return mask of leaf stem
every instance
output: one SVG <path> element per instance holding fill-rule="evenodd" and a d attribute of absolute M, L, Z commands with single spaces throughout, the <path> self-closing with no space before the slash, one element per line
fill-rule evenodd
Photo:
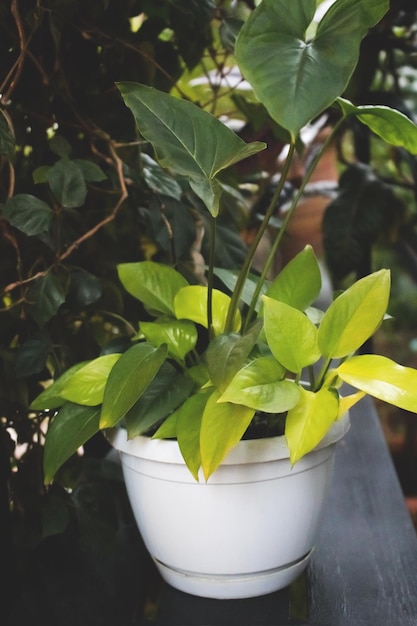
<path fill-rule="evenodd" d="M 207 280 L 208 284 L 207 305 L 207 321 L 210 339 L 214 338 L 213 337 L 213 293 L 214 271 L 214 263 L 216 239 L 216 232 L 217 222 L 215 217 L 210 212 L 209 223 L 209 259 Z"/>
<path fill-rule="evenodd" d="M 230 332 L 232 328 L 234 317 L 239 304 L 244 285 L 250 270 L 256 250 L 268 226 L 288 175 L 295 149 L 295 143 L 292 143 L 289 148 L 289 151 L 285 161 L 282 173 L 276 190 L 273 196 L 260 226 L 250 246 L 247 254 L 240 271 L 238 277 L 232 296 L 228 312 L 226 323 L 226 332 Z M 263 283 L 261 278 L 256 287 L 257 298 L 259 294 Z M 253 308 L 256 304 L 255 298 L 252 298 Z M 247 320 L 250 318 L 247 315 Z"/>

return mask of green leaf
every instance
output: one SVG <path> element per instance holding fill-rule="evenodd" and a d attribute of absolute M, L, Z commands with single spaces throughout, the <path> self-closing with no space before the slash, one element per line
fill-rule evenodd
<path fill-rule="evenodd" d="M 129 438 L 146 433 L 179 406 L 189 395 L 194 385 L 194 381 L 188 376 L 178 372 L 173 366 L 165 362 L 141 397 L 139 399 L 126 414 L 124 419 Z"/>
<path fill-rule="evenodd" d="M 359 355 L 348 359 L 337 368 L 337 373 L 343 381 L 374 397 L 413 413 L 417 412 L 417 373 L 415 369 L 403 366 L 386 357 L 378 355 Z"/>
<path fill-rule="evenodd" d="M 161 168 L 161 166 L 148 155 L 146 153 L 142 153 L 141 157 L 143 164 L 142 174 L 147 184 L 151 189 L 159 194 L 174 198 L 179 201 L 182 195 L 182 190 L 180 186 L 174 178 Z"/>
<path fill-rule="evenodd" d="M 72 163 L 73 162 L 81 171 L 85 181 L 90 182 L 101 182 L 107 179 L 107 177 L 101 168 L 95 163 L 89 160 L 85 159 L 73 159 Z"/>
<path fill-rule="evenodd" d="M 371 130 L 389 144 L 404 148 L 413 154 L 417 154 L 417 125 L 408 117 L 399 111 L 386 106 L 367 105 L 361 106 L 355 106 L 347 100 L 339 98 L 338 101 L 345 115 L 354 115 Z"/>
<path fill-rule="evenodd" d="M 214 273 L 222 282 L 230 292 L 233 292 L 236 285 L 239 274 L 239 270 L 233 270 L 215 267 L 214 269 Z M 244 304 L 250 305 L 259 281 L 258 277 L 253 275 L 249 275 L 246 280 L 241 296 L 241 299 Z M 260 292 L 262 294 L 267 290 L 264 284 Z"/>
<path fill-rule="evenodd" d="M 55 315 L 59 308 L 65 301 L 65 295 L 60 282 L 50 270 L 46 275 L 39 278 L 34 281 L 28 291 L 27 299 L 30 304 L 29 312 L 32 318 L 42 327 Z"/>
<path fill-rule="evenodd" d="M 273 119 L 290 132 L 294 141 L 304 126 L 328 107 L 343 93 L 357 64 L 361 40 L 372 26 L 379 22 L 389 8 L 389 0 L 337 0 L 329 9 L 318 25 L 315 37 L 311 42 L 307 38 L 307 32 L 313 20 L 316 9 L 316 0 L 263 0 L 248 18 L 237 39 L 235 55 L 242 73 L 252 86 L 257 97 L 266 107 Z"/>
<path fill-rule="evenodd" d="M 198 336 L 196 328 L 194 323 L 188 320 L 158 320 L 154 322 L 140 322 L 140 330 L 143 334 L 148 342 L 157 347 L 166 344 L 168 348 L 169 355 L 178 361 L 183 362 L 186 356 L 196 345 Z"/>
<path fill-rule="evenodd" d="M 113 427 L 121 419 L 140 397 L 152 381 L 166 359 L 167 350 L 166 346 L 155 348 L 147 343 L 139 343 L 128 350 L 122 355 L 110 373 L 105 388 L 100 423 L 101 428 Z"/>
<path fill-rule="evenodd" d="M 89 362 L 84 366 L 66 378 L 65 384 L 59 394 L 67 400 L 75 403 L 90 406 L 96 406 L 102 403 L 103 399 L 105 385 L 112 369 L 122 355 L 114 353 L 99 357 Z"/>
<path fill-rule="evenodd" d="M 264 325 L 267 341 L 273 355 L 285 368 L 294 373 L 300 373 L 303 368 L 316 362 L 321 357 L 317 344 L 317 328 L 304 313 L 282 302 L 263 296 L 264 312 Z"/>
<path fill-rule="evenodd" d="M 320 268 L 312 247 L 308 245 L 289 262 L 282 269 L 266 291 L 266 295 L 274 299 L 285 303 L 304 312 L 309 307 L 318 296 L 321 288 L 321 275 Z"/>
<path fill-rule="evenodd" d="M 202 418 L 208 400 L 213 390 L 209 388 L 201 391 L 191 397 L 176 411 L 177 435 L 178 444 L 182 455 L 187 466 L 194 477 L 198 482 L 198 474 L 201 463 L 200 438 Z"/>
<path fill-rule="evenodd" d="M 388 306 L 390 289 L 390 270 L 380 270 L 359 280 L 334 300 L 326 312 L 319 327 L 318 336 L 318 344 L 322 355 L 328 358 L 341 358 L 353 353 L 360 348 L 367 339 L 372 336 L 382 322 Z"/>
<path fill-rule="evenodd" d="M 220 394 L 216 389 L 210 396 L 205 407 L 202 419 L 200 437 L 200 446 L 202 466 L 206 481 L 217 468 L 226 456 L 229 451 L 239 442 L 251 422 L 255 412 L 254 410 L 241 405 L 229 403 L 218 403 Z"/>
<path fill-rule="evenodd" d="M 61 393 L 70 378 L 79 370 L 89 363 L 89 361 L 83 361 L 78 363 L 67 370 L 55 381 L 37 396 L 30 405 L 30 409 L 35 410 L 41 410 L 58 408 L 67 402 Z"/>
<path fill-rule="evenodd" d="M 179 319 L 189 319 L 208 329 L 207 310 L 208 287 L 199 285 L 194 285 L 181 288 L 175 296 L 174 305 L 175 316 Z M 213 301 L 212 311 L 213 317 L 212 321 L 214 331 L 216 336 L 224 332 L 228 309 L 230 304 L 230 297 L 226 294 L 214 288 L 212 294 Z M 233 331 L 239 331 L 241 324 L 241 319 L 240 312 L 237 310 L 234 320 Z"/>
<path fill-rule="evenodd" d="M 233 164 L 264 149 L 266 145 L 259 142 L 246 144 L 235 133 L 209 113 L 190 102 L 172 96 L 141 84 L 125 82 L 117 84 L 126 104 L 132 111 L 139 131 L 153 146 L 161 165 L 189 178 L 194 190 L 215 217 L 218 213 L 219 207 L 218 203 L 220 191 L 219 185 L 215 178 L 223 170 Z"/>
<path fill-rule="evenodd" d="M 71 280 L 69 294 L 82 306 L 87 306 L 97 301 L 102 296 L 102 285 L 100 279 L 83 269 L 74 269 L 71 273 Z"/>
<path fill-rule="evenodd" d="M 67 158 L 62 158 L 51 167 L 48 172 L 48 179 L 49 185 L 54 196 L 57 201 L 62 207 L 69 208 L 81 207 L 84 203 L 87 192 L 87 189 L 82 171 L 75 163 Z"/>
<path fill-rule="evenodd" d="M 207 365 L 211 381 L 220 391 L 224 391 L 234 376 L 242 367 L 256 343 L 263 325 L 262 320 L 258 320 L 244 335 L 233 333 L 226 335 L 220 335 L 210 342 L 205 355 Z"/>
<path fill-rule="evenodd" d="M 119 264 L 117 267 L 119 278 L 124 287 L 130 294 L 143 303 L 147 310 L 155 315 L 162 314 L 173 316 L 174 312 L 174 298 L 177 292 L 189 284 L 181 274 L 169 266 L 151 261 L 141 261 L 143 262 Z"/>
<path fill-rule="evenodd" d="M 86 443 L 99 429 L 99 419 L 100 411 L 98 407 L 87 407 L 71 403 L 67 403 L 60 410 L 50 424 L 47 433 L 44 449 L 44 477 L 45 483 L 50 483 L 58 469 L 76 452 L 78 448 Z"/>
<path fill-rule="evenodd" d="M 292 408 L 297 404 L 300 395 L 299 386 L 288 380 L 282 380 L 286 370 L 272 357 L 261 357 L 252 361 L 239 371 L 220 397 L 218 402 L 230 402 L 244 405 L 256 410 L 271 413 L 282 413 Z"/>
<path fill-rule="evenodd" d="M 293 465 L 305 455 L 316 447 L 326 434 L 333 423 L 338 418 L 339 410 L 339 404 L 338 393 L 332 389 L 324 388 L 315 393 L 304 389 L 300 387 L 300 398 L 298 404 L 287 413 L 285 434 L 290 452 L 290 460 Z"/>
<path fill-rule="evenodd" d="M 17 194 L 6 201 L 3 207 L 3 213 L 8 222 L 22 232 L 29 236 L 39 235 L 48 231 L 51 225 L 54 215 L 52 209 L 44 202 L 35 196 L 28 194 Z"/>
<path fill-rule="evenodd" d="M 28 377 L 39 373 L 44 369 L 51 345 L 49 341 L 38 339 L 32 339 L 24 342 L 20 347 L 17 354 L 16 363 L 16 375 L 18 378 L 23 377 Z"/>

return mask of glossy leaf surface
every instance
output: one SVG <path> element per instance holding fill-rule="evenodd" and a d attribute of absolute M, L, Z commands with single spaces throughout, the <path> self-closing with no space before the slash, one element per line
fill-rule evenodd
<path fill-rule="evenodd" d="M 156 347 L 166 344 L 168 348 L 169 355 L 182 362 L 187 354 L 195 347 L 197 340 L 197 331 L 194 323 L 188 320 L 158 320 L 154 322 L 140 322 L 140 329 L 147 341 Z"/>
<path fill-rule="evenodd" d="M 295 373 L 300 373 L 303 368 L 316 362 L 320 356 L 317 344 L 317 328 L 304 313 L 286 304 L 263 295 L 264 313 L 264 327 L 268 344 L 275 358 L 288 370 Z"/>
<path fill-rule="evenodd" d="M 399 407 L 407 411 L 416 412 L 417 408 L 417 371 L 411 368 L 403 366 L 386 357 L 378 355 L 358 355 L 347 360 L 337 368 L 337 372 L 341 379 L 349 384 L 374 397 Z"/>
<path fill-rule="evenodd" d="M 207 365 L 211 381 L 219 390 L 223 391 L 227 386 L 238 371 L 242 368 L 250 353 L 255 345 L 262 327 L 262 321 L 258 320 L 243 336 L 237 333 L 232 333 L 228 335 L 221 335 L 210 342 L 205 355 Z"/>
<path fill-rule="evenodd" d="M 252 86 L 257 97 L 265 105 L 273 119 L 289 131 L 294 139 L 305 125 L 327 108 L 345 89 L 358 60 L 360 43 L 370 27 L 377 23 L 389 8 L 389 0 L 337 0 L 330 8 L 320 22 L 313 40 L 308 40 L 306 34 L 315 14 L 317 0 L 263 0 L 248 18 L 237 39 L 235 54 L 242 73 Z"/>
<path fill-rule="evenodd" d="M 97 358 L 91 361 L 77 371 L 70 377 L 68 377 L 61 392 L 62 397 L 71 402 L 89 406 L 95 406 L 101 404 L 103 400 L 104 391 L 110 372 L 120 358 L 121 354 L 108 354 Z"/>
<path fill-rule="evenodd" d="M 355 106 L 345 99 L 340 98 L 338 101 L 345 115 L 354 115 L 364 124 L 385 141 L 389 144 L 404 148 L 413 154 L 417 154 L 417 125 L 408 117 L 399 111 L 386 106 L 365 105 L 361 106 Z"/>
<path fill-rule="evenodd" d="M 189 395 L 195 385 L 194 382 L 190 377 L 179 372 L 169 363 L 165 362 L 145 391 L 126 414 L 124 420 L 129 438 L 147 433 L 157 425 L 181 404 Z"/>
<path fill-rule="evenodd" d="M 66 384 L 75 373 L 89 363 L 89 361 L 83 361 L 71 367 L 58 378 L 32 401 L 30 408 L 34 410 L 40 410 L 58 408 L 67 402 L 61 394 Z"/>
<path fill-rule="evenodd" d="M 321 288 L 321 274 L 317 259 L 311 246 L 307 246 L 286 264 L 268 288 L 266 292 L 267 296 L 285 303 L 302 311 L 309 307 L 318 296 Z"/>
<path fill-rule="evenodd" d="M 207 310 L 208 287 L 197 285 L 193 285 L 182 288 L 175 296 L 174 306 L 175 316 L 179 319 L 188 319 L 203 326 L 208 329 Z M 214 289 L 212 293 L 213 303 L 212 301 L 213 328 L 216 335 L 219 335 L 224 332 L 228 309 L 230 304 L 230 297 L 219 290 Z M 241 323 L 241 317 L 238 310 L 235 315 L 233 331 L 239 331 Z"/>
<path fill-rule="evenodd" d="M 317 445 L 325 435 L 333 422 L 338 418 L 339 412 L 339 405 L 338 394 L 335 390 L 324 388 L 315 393 L 300 387 L 300 399 L 297 405 L 287 413 L 285 434 L 290 452 L 290 459 L 292 464 L 294 464 Z"/>
<path fill-rule="evenodd" d="M 156 315 L 160 314 L 173 315 L 174 309 L 173 303 L 175 295 L 180 289 L 188 284 L 181 274 L 169 266 L 151 261 L 144 261 L 136 263 L 126 263 L 118 265 L 118 272 L 119 278 L 126 290 L 133 296 L 143 303 L 147 310 Z"/>
<path fill-rule="evenodd" d="M 155 348 L 147 343 L 139 343 L 122 354 L 110 374 L 105 387 L 100 420 L 100 428 L 113 427 L 125 415 L 147 388 L 164 362 L 167 354 L 166 346 Z"/>
<path fill-rule="evenodd" d="M 99 419 L 100 411 L 98 407 L 81 406 L 73 403 L 67 403 L 60 410 L 50 423 L 44 449 L 44 477 L 45 483 L 51 482 L 56 472 L 62 465 L 66 461 L 99 430 Z"/>
<path fill-rule="evenodd" d="M 239 442 L 249 425 L 255 412 L 253 409 L 240 405 L 228 403 L 218 403 L 220 395 L 216 389 L 209 398 L 205 407 L 201 425 L 200 444 L 202 467 L 206 481 L 213 472 L 214 472 L 230 450 Z"/>
<path fill-rule="evenodd" d="M 289 380 L 282 380 L 286 370 L 272 357 L 261 357 L 252 361 L 238 372 L 220 398 L 218 402 L 230 402 L 238 404 L 244 404 L 249 407 L 261 411 L 272 413 L 281 413 L 293 408 L 299 400 L 299 387 Z"/>
<path fill-rule="evenodd" d="M 360 348 L 367 339 L 372 336 L 382 322 L 388 306 L 390 287 L 390 272 L 386 270 L 380 270 L 359 280 L 334 300 L 326 312 L 319 327 L 318 342 L 322 355 L 331 358 L 341 358 L 353 353 Z"/>
<path fill-rule="evenodd" d="M 180 408 L 176 413 L 177 427 L 177 438 L 179 447 L 188 468 L 196 480 L 198 480 L 198 473 L 201 465 L 200 436 L 202 419 L 207 401 L 212 392 L 212 389 L 206 389 L 190 397 Z"/>

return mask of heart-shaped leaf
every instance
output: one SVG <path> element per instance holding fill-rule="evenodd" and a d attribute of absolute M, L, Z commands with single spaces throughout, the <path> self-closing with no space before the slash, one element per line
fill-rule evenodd
<path fill-rule="evenodd" d="M 237 39 L 235 54 L 242 73 L 252 86 L 257 97 L 266 107 L 273 119 L 290 132 L 294 141 L 304 126 L 328 107 L 345 89 L 357 63 L 361 41 L 370 27 L 376 24 L 389 9 L 389 0 L 336 0 L 319 23 L 314 40 L 308 40 L 306 34 L 313 20 L 316 9 L 316 0 L 263 0 L 248 18 Z"/>

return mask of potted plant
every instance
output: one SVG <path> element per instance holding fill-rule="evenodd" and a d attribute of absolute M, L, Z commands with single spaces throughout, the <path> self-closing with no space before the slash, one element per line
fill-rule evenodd
<path fill-rule="evenodd" d="M 45 482 L 50 482 L 63 463 L 100 430 L 104 430 L 121 455 L 129 496 L 142 535 L 163 576 L 172 584 L 191 593 L 216 597 L 241 597 L 269 592 L 288 584 L 308 563 L 331 470 L 334 445 L 348 429 L 348 409 L 367 393 L 413 412 L 417 406 L 417 372 L 376 354 L 356 354 L 383 322 L 389 303 L 390 271 L 383 269 L 359 280 L 336 298 L 324 313 L 313 306 L 321 287 L 320 267 L 309 245 L 270 282 L 265 277 L 291 217 L 320 155 L 313 160 L 284 220 L 261 274 L 251 274 L 252 261 L 284 186 L 302 128 L 333 105 L 340 115 L 322 150 L 348 116 L 354 116 L 386 140 L 417 153 L 417 127 L 402 114 L 386 107 L 356 106 L 341 97 L 355 67 L 362 37 L 388 10 L 388 0 L 336 0 L 313 31 L 316 0 L 263 0 L 247 19 L 237 38 L 235 52 L 239 68 L 273 119 L 287 131 L 289 147 L 280 182 L 241 268 L 221 271 L 213 265 L 217 221 L 226 168 L 266 148 L 261 142 L 246 144 L 218 119 L 191 103 L 138 83 L 122 83 L 117 86 L 133 114 L 140 133 L 153 147 L 159 162 L 191 187 L 210 213 L 210 243 L 205 284 L 191 284 L 174 268 L 151 261 L 118 265 L 120 282 L 141 304 L 146 314 L 126 351 L 102 354 L 92 361 L 77 363 L 34 399 L 31 409 L 51 414 L 45 445 Z M 339 387 L 346 382 L 355 389 L 343 396 Z"/>

